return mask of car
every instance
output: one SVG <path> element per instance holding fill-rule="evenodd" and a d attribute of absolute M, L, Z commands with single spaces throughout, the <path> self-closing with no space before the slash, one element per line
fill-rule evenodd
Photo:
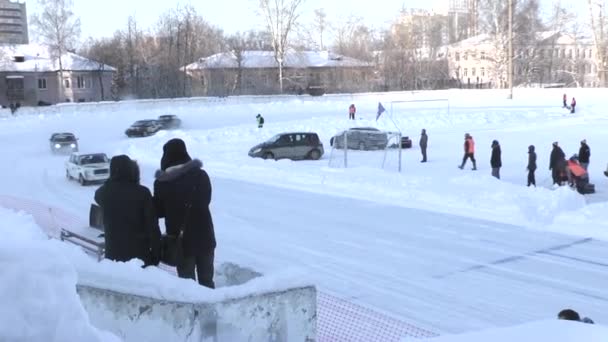
<path fill-rule="evenodd" d="M 106 181 L 108 179 L 110 174 L 110 161 L 105 153 L 93 153 L 89 154 L 71 153 L 69 160 L 65 163 L 66 171 L 66 178 L 70 180 L 74 179 L 84 186 L 90 183 Z"/>
<path fill-rule="evenodd" d="M 276 135 L 267 141 L 257 145 L 251 148 L 248 154 L 251 157 L 257 157 L 265 159 L 284 159 L 299 160 L 306 159 L 317 160 L 321 158 L 324 153 L 324 149 L 317 133 L 303 132 L 293 132 L 291 133 L 282 133 Z"/>
<path fill-rule="evenodd" d="M 403 136 L 402 138 L 401 136 L 401 148 L 403 149 L 412 148 L 413 144 L 412 140 L 407 136 Z M 390 145 L 390 148 L 397 148 L 399 147 L 398 144 L 394 143 Z"/>
<path fill-rule="evenodd" d="M 129 137 L 143 137 L 153 135 L 163 128 L 160 123 L 156 120 L 148 119 L 150 120 L 139 120 L 132 124 L 124 133 Z"/>
<path fill-rule="evenodd" d="M 162 126 L 162 129 L 173 129 L 180 128 L 181 124 L 181 119 L 180 119 L 175 115 L 162 115 L 157 118 L 158 123 Z"/>
<path fill-rule="evenodd" d="M 55 154 L 60 153 L 74 152 L 78 152 L 78 140 L 74 134 L 65 132 L 66 133 L 53 133 L 50 138 L 49 141 L 51 151 Z"/>
<path fill-rule="evenodd" d="M 387 133 L 372 127 L 355 127 L 342 132 L 330 139 L 331 146 L 340 149 L 344 148 L 344 137 L 347 133 L 347 149 L 370 150 L 381 150 L 386 148 L 388 143 L 388 138 Z"/>

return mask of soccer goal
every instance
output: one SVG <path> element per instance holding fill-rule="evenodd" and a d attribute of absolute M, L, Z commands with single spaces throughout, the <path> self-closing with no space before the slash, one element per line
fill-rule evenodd
<path fill-rule="evenodd" d="M 349 168 L 358 167 L 377 168 L 401 172 L 402 166 L 402 146 L 403 148 L 402 136 L 400 132 L 384 131 L 371 127 L 356 127 L 337 133 L 330 141 L 331 149 L 329 161 L 329 166 L 333 168 Z"/>
<path fill-rule="evenodd" d="M 401 132 L 405 136 L 415 133 L 409 131 L 413 128 L 408 126 L 406 122 L 415 119 L 420 119 L 419 121 L 431 119 L 440 120 L 451 124 L 450 107 L 449 99 L 445 98 L 436 98 L 434 99 L 397 100 L 389 102 L 388 114 L 386 112 L 386 117 L 391 121 L 397 131 Z"/>

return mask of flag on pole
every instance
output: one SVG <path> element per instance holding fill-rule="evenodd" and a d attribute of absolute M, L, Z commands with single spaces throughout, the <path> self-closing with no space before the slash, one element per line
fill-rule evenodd
<path fill-rule="evenodd" d="M 378 120 L 383 112 L 385 112 L 385 109 L 379 101 L 378 105 L 378 109 L 376 118 L 376 122 Z"/>

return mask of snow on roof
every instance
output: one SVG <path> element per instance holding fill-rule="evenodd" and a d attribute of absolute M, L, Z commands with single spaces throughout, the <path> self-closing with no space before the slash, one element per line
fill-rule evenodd
<path fill-rule="evenodd" d="M 309 68 L 332 67 L 371 67 L 372 64 L 349 57 L 339 55 L 326 51 L 292 51 L 286 52 L 285 57 L 284 68 Z M 238 68 L 238 61 L 236 55 L 232 52 L 226 52 L 213 55 L 186 66 L 187 70 L 212 69 Z M 242 54 L 242 60 L 241 64 L 243 68 L 274 68 L 278 67 L 273 51 L 244 51 Z"/>
<path fill-rule="evenodd" d="M 29 72 L 53 72 L 59 70 L 59 64 L 57 60 L 53 60 L 50 56 L 49 50 L 46 46 L 34 44 L 2 44 L 0 47 L 0 71 Z M 100 70 L 102 65 L 104 71 L 115 71 L 116 69 L 70 52 L 62 56 L 62 61 L 63 69 L 67 71 L 95 71 Z M 15 61 L 15 57 L 22 57 L 25 59 L 21 62 Z"/>

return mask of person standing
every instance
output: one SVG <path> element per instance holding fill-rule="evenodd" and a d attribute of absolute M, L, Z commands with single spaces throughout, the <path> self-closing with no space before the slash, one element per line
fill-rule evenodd
<path fill-rule="evenodd" d="M 353 104 L 352 103 L 349 107 L 349 120 L 355 120 L 356 108 L 357 107 Z"/>
<path fill-rule="evenodd" d="M 573 96 L 571 103 L 571 113 L 573 114 L 575 113 L 576 101 L 576 100 Z"/>
<path fill-rule="evenodd" d="M 492 176 L 498 179 L 500 179 L 500 169 L 502 165 L 501 158 L 501 149 L 498 141 L 494 139 L 491 146 L 492 150 L 491 155 L 491 160 Z"/>
<path fill-rule="evenodd" d="M 163 147 L 163 155 L 161 161 L 161 169 L 156 172 L 154 186 L 154 195 L 158 216 L 165 218 L 166 231 L 168 235 L 177 236 L 182 236 L 182 245 L 183 257 L 178 260 L 176 268 L 179 277 L 183 278 L 198 279 L 198 283 L 209 288 L 216 287 L 213 280 L 214 268 L 214 253 L 216 246 L 214 227 L 209 207 L 211 200 L 212 189 L 208 174 L 202 168 L 202 162 L 189 156 L 184 142 L 180 139 L 171 139 Z"/>
<path fill-rule="evenodd" d="M 256 116 L 256 120 L 258 125 L 258 128 L 263 128 L 264 123 L 264 119 L 262 115 L 258 113 Z"/>
<path fill-rule="evenodd" d="M 581 166 L 586 170 L 587 172 L 590 161 L 590 148 L 587 144 L 586 139 L 581 140 L 581 146 L 579 150 L 578 156 L 578 160 Z"/>
<path fill-rule="evenodd" d="M 562 184 L 562 179 L 566 164 L 565 154 L 562 149 L 558 146 L 558 142 L 554 142 L 552 146 L 553 146 L 552 151 L 550 155 L 550 164 L 549 168 L 552 172 L 553 184 L 557 184 L 561 186 Z"/>
<path fill-rule="evenodd" d="M 421 150 L 422 156 L 421 164 L 422 163 L 426 163 L 427 161 L 427 153 L 428 137 L 425 129 L 422 129 L 419 144 Z"/>
<path fill-rule="evenodd" d="M 568 107 L 567 102 L 567 96 L 564 92 L 563 97 L 563 108 L 567 108 Z"/>
<path fill-rule="evenodd" d="M 476 167 L 476 161 L 474 156 L 475 148 L 475 143 L 472 136 L 468 133 L 465 134 L 464 151 L 464 156 L 462 162 L 462 164 L 458 168 L 463 169 L 466 163 L 467 159 L 471 159 L 473 166 L 472 170 L 477 170 Z"/>
<path fill-rule="evenodd" d="M 144 261 L 144 266 L 153 265 L 158 265 L 160 256 L 160 240 L 161 236 L 152 196 L 148 188 L 139 184 L 139 169 L 136 163 L 124 154 L 112 158 L 110 164 L 110 177 L 95 193 L 94 199 L 103 211 L 105 250 L 105 257 L 111 260 L 125 262 L 136 258 Z"/>
<path fill-rule="evenodd" d="M 537 156 L 535 152 L 535 146 L 531 144 L 528 148 L 528 163 L 527 167 L 528 173 L 528 187 L 532 185 L 536 187 L 535 176 L 535 171 L 537 168 L 536 159 L 537 161 Z"/>

